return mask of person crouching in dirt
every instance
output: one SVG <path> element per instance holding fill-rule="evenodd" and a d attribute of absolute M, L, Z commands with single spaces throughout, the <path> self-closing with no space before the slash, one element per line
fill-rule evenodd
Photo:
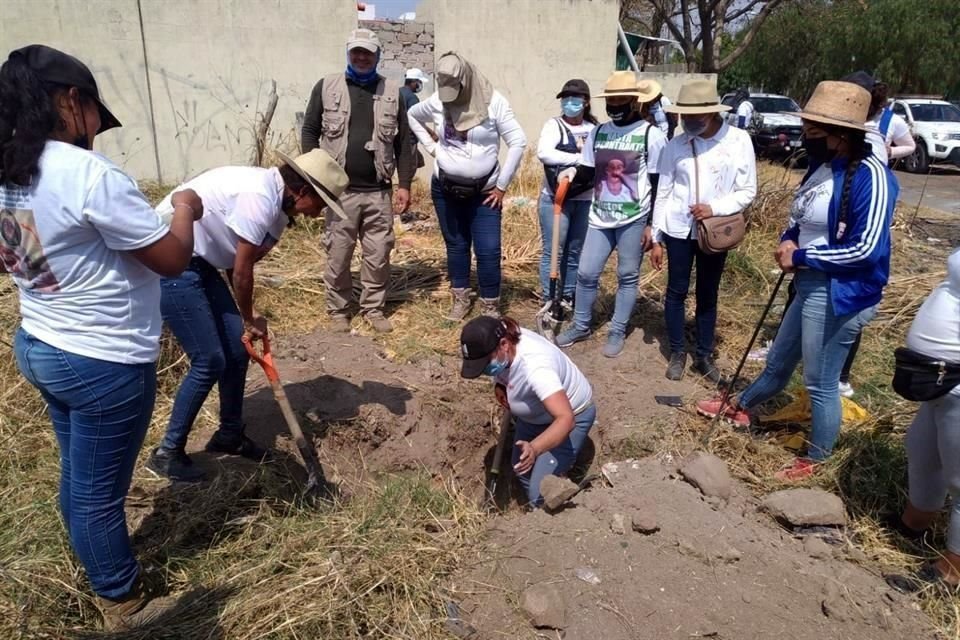
<path fill-rule="evenodd" d="M 248 356 L 240 337 L 246 334 L 257 340 L 267 334 L 267 320 L 255 311 L 253 296 L 253 266 L 277 243 L 294 214 L 317 218 L 326 207 L 343 216 L 338 199 L 347 187 L 347 175 L 327 152 L 317 149 L 292 159 L 280 153 L 285 164 L 277 168 L 223 167 L 205 172 L 177 189 L 193 189 L 204 200 L 206 215 L 195 226 L 194 257 L 182 275 L 161 281 L 161 309 L 163 318 L 190 359 L 190 369 L 176 395 L 166 434 L 145 465 L 160 476 L 180 481 L 200 481 L 205 477 L 203 471 L 193 466 L 185 450 L 189 432 L 212 387 L 217 383 L 220 395 L 219 429 L 205 446 L 208 452 L 235 454 L 260 462 L 268 453 L 245 436 L 242 411 Z M 156 208 L 162 219 L 171 208 L 169 195 Z M 234 293 L 218 272 L 225 269 Z"/>
<path fill-rule="evenodd" d="M 539 506 L 542 501 L 539 484 L 548 475 L 565 475 L 573 466 L 595 421 L 596 411 L 589 382 L 573 362 L 556 346 L 536 333 L 520 328 L 516 321 L 508 317 L 496 318 L 481 315 L 467 323 L 461 333 L 462 377 L 472 379 L 486 374 L 506 390 L 506 403 L 516 421 L 512 457 L 513 469 L 525 491 L 530 505 Z"/>

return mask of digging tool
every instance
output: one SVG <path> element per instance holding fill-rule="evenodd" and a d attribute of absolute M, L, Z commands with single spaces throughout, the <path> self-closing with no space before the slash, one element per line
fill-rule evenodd
<path fill-rule="evenodd" d="M 728 404 L 733 386 L 739 378 L 748 356 L 762 328 L 764 322 L 777 296 L 787 272 L 781 272 L 768 301 L 757 324 L 750 340 L 743 353 L 733 377 L 725 387 L 718 412 L 713 418 L 708 429 L 699 442 L 700 447 L 705 447 L 709 442 Z"/>
<path fill-rule="evenodd" d="M 504 450 L 506 449 L 512 417 L 511 412 L 507 409 L 502 410 L 499 426 L 499 435 L 490 470 L 490 478 L 487 484 L 486 504 L 488 508 L 495 508 L 496 504 L 495 500 L 497 485 L 499 479 L 501 466 Z"/>
<path fill-rule="evenodd" d="M 563 313 L 561 302 L 561 293 L 559 285 L 559 252 L 560 222 L 562 214 L 562 209 L 570 184 L 570 180 L 564 177 L 559 183 L 554 197 L 553 212 L 553 222 L 551 246 L 549 297 L 536 316 L 538 332 L 553 343 L 555 341 L 556 331 L 562 319 Z"/>
<path fill-rule="evenodd" d="M 262 336 L 262 354 L 258 353 L 252 343 L 250 336 L 244 334 L 242 341 L 250 357 L 260 365 L 272 387 L 273 393 L 304 462 L 308 475 L 307 483 L 304 489 L 304 495 L 332 500 L 337 494 L 336 487 L 328 482 L 312 445 L 305 436 L 294 413 L 281 383 L 279 373 L 273 361 L 270 343 L 268 336 Z"/>

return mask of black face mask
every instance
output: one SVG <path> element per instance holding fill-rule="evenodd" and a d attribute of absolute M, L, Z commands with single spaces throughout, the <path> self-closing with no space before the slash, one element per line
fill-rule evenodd
<path fill-rule="evenodd" d="M 606 105 L 606 112 L 608 116 L 613 122 L 618 124 L 628 121 L 634 113 L 633 102 L 620 105 Z"/>
<path fill-rule="evenodd" d="M 829 149 L 827 145 L 827 137 L 813 138 L 813 139 L 805 137 L 802 142 L 802 146 L 805 150 L 811 160 L 820 163 L 825 163 L 833 160 L 837 153 L 836 150 Z"/>

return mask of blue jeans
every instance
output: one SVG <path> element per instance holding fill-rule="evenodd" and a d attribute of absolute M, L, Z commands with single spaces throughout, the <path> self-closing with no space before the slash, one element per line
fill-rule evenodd
<path fill-rule="evenodd" d="M 470 199 L 461 200 L 448 198 L 443 192 L 438 179 L 434 178 L 431 184 L 431 194 L 446 247 L 448 275 L 452 288 L 466 288 L 470 287 L 471 249 L 476 254 L 478 289 L 481 298 L 496 298 L 500 296 L 501 282 L 501 211 L 482 204 L 487 195 L 482 194 Z"/>
<path fill-rule="evenodd" d="M 245 380 L 249 358 L 242 343 L 243 323 L 239 311 L 227 285 L 217 270 L 201 258 L 194 258 L 188 267 L 179 277 L 162 279 L 161 284 L 161 306 L 162 316 L 190 360 L 190 369 L 177 392 L 168 427 L 160 446 L 169 451 L 184 449 L 192 425 L 214 384 L 218 385 L 220 397 L 220 434 L 225 441 L 239 443 L 243 434 L 242 409 Z"/>
<path fill-rule="evenodd" d="M 696 264 L 696 306 L 695 317 L 697 333 L 696 357 L 703 358 L 712 355 L 714 348 L 718 293 L 727 253 L 707 254 L 701 251 L 695 239 L 679 239 L 664 235 L 668 258 L 668 281 L 664 304 L 664 313 L 671 353 L 683 353 L 685 349 L 684 331 L 685 327 L 685 304 L 694 263 Z"/>
<path fill-rule="evenodd" d="M 60 479 L 59 504 L 72 547 L 87 573 L 93 591 L 103 597 L 115 599 L 129 593 L 139 575 L 139 568 L 131 548 L 125 519 L 124 506 L 138 454 L 151 419 L 156 393 L 156 363 L 134 365 L 113 363 L 66 352 L 41 341 L 21 329 L 16 333 L 14 349 L 19 371 L 39 391 L 47 404 L 59 447 L 61 473 Z"/>
<path fill-rule="evenodd" d="M 796 300 L 787 307 L 782 323 L 767 358 L 765 370 L 739 397 L 740 408 L 748 409 L 761 405 L 784 389 L 797 365 L 803 361 L 804 384 L 811 399 L 812 426 L 807 457 L 819 462 L 829 457 L 840 430 L 842 417 L 841 402 L 838 387 L 842 368 L 850 348 L 857 336 L 875 315 L 876 306 L 842 316 L 835 316 L 830 299 L 830 281 L 825 273 L 811 270 L 800 270 L 794 278 L 797 294 Z"/>
<path fill-rule="evenodd" d="M 561 293 L 564 298 L 573 299 L 575 294 L 577 270 L 588 227 L 588 221 L 591 202 L 587 200 L 572 200 L 564 203 L 560 220 L 558 271 L 560 276 Z M 553 209 L 553 199 L 541 193 L 538 210 L 543 246 L 540 264 L 540 279 L 544 299 L 549 298 L 550 264 L 552 255 Z"/>
<path fill-rule="evenodd" d="M 597 296 L 600 275 L 611 253 L 616 249 L 618 257 L 617 262 L 618 285 L 613 316 L 610 325 L 609 333 L 624 335 L 636 302 L 640 268 L 643 255 L 642 241 L 646 220 L 645 216 L 626 225 L 612 229 L 588 228 L 578 269 L 575 302 L 574 324 L 576 329 L 587 332 L 590 328 L 593 306 Z"/>
<path fill-rule="evenodd" d="M 535 507 L 541 505 L 540 483 L 548 475 L 563 475 L 573 467 L 579 454 L 596 419 L 596 406 L 592 404 L 575 417 L 574 427 L 565 441 L 553 449 L 538 456 L 533 467 L 527 474 L 517 477 L 526 493 L 530 504 Z M 530 442 L 546 430 L 550 425 L 536 425 L 517 419 L 515 425 L 515 434 L 514 443 L 519 440 Z M 519 461 L 520 450 L 514 445 L 512 451 L 512 464 L 516 465 Z"/>

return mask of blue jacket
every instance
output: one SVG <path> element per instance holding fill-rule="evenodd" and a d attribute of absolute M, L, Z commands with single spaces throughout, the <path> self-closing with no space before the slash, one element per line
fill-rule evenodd
<path fill-rule="evenodd" d="M 845 158 L 832 161 L 833 193 L 828 212 L 829 244 L 795 250 L 792 259 L 795 267 L 813 269 L 827 273 L 830 280 L 831 301 L 835 315 L 844 315 L 861 311 L 880 302 L 884 286 L 888 283 L 891 246 L 890 227 L 899 189 L 895 176 L 871 153 L 858 167 L 852 179 L 845 230 L 841 233 L 839 226 L 839 213 L 844 181 L 848 163 Z M 791 240 L 796 243 L 799 236 L 799 226 L 794 224 L 783 235 L 780 241 Z M 819 167 L 811 165 L 805 180 Z"/>

